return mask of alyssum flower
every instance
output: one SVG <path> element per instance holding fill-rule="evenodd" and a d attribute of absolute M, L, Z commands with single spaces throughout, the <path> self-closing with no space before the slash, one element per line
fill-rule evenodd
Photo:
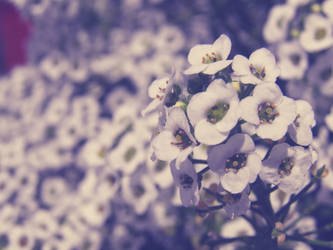
<path fill-rule="evenodd" d="M 306 150 L 299 146 L 291 147 L 287 143 L 282 143 L 274 146 L 267 160 L 264 160 L 262 163 L 263 167 L 259 174 L 261 179 L 266 182 L 271 184 L 278 185 L 279 189 L 289 194 L 295 194 L 299 192 L 309 180 L 309 169 L 312 164 L 312 157 L 310 151 Z"/>
<path fill-rule="evenodd" d="M 199 142 L 209 145 L 214 145 L 220 143 L 226 139 L 229 134 L 229 131 L 237 124 L 239 117 L 239 106 L 238 108 L 239 101 L 237 93 L 233 86 L 231 84 L 227 84 L 221 79 L 216 79 L 208 87 L 205 92 L 201 92 L 194 95 L 191 99 L 187 107 L 187 113 L 190 121 L 194 128 L 194 135 Z"/>
<path fill-rule="evenodd" d="M 276 79 L 280 73 L 280 69 L 277 67 L 275 57 L 270 51 L 265 48 L 262 48 L 255 51 L 250 55 L 249 59 L 241 55 L 236 55 L 233 60 L 232 67 L 234 71 L 234 78 L 235 78 L 243 83 L 248 84 L 274 83 Z"/>
<path fill-rule="evenodd" d="M 253 95 L 245 98 L 240 102 L 241 118 L 243 119 L 252 125 L 255 132 L 258 136 L 264 139 L 270 139 L 275 141 L 281 139 L 286 134 L 288 126 L 296 119 L 296 104 L 293 99 L 283 96 L 279 87 L 275 84 L 264 84 L 256 87 L 253 92 Z"/>
<path fill-rule="evenodd" d="M 211 147 L 208 152 L 208 165 L 211 170 L 219 174 L 222 187 L 227 191 L 233 194 L 239 193 L 243 191 L 249 183 L 253 183 L 256 179 L 262 165 L 260 157 L 255 151 L 255 144 L 249 135 L 245 134 L 234 134 L 226 143 Z"/>
<path fill-rule="evenodd" d="M 148 89 L 148 96 L 154 100 L 141 112 L 143 116 L 152 111 L 156 109 L 160 106 L 164 104 L 165 106 L 169 107 L 174 105 L 178 99 L 178 97 L 181 93 L 181 88 L 178 84 L 174 84 L 175 78 L 175 74 L 174 74 L 170 77 L 166 77 L 158 79 L 152 82 Z"/>
<path fill-rule="evenodd" d="M 192 135 L 190 130 L 190 126 L 188 122 L 184 111 L 180 107 L 175 107 L 170 110 L 168 114 L 165 126 L 161 133 L 160 133 L 153 139 L 152 144 L 153 149 L 155 154 L 158 159 L 165 161 L 169 161 L 177 158 L 181 161 L 185 160 L 188 155 L 192 152 L 193 148 L 196 144 L 196 140 Z"/>
<path fill-rule="evenodd" d="M 175 160 L 170 163 L 171 170 L 176 186 L 178 186 L 180 191 L 180 197 L 183 205 L 187 207 L 190 206 L 194 206 L 198 204 L 199 200 L 199 192 L 198 188 L 197 175 L 193 165 L 190 160 L 186 159 L 186 160 L 182 162 L 178 165 Z"/>
<path fill-rule="evenodd" d="M 288 128 L 288 133 L 292 140 L 298 144 L 304 146 L 305 146 L 309 145 L 312 141 L 313 136 L 312 133 L 311 128 L 313 128 L 316 124 L 316 122 L 314 118 L 314 113 L 312 108 L 310 104 L 307 102 L 303 100 L 298 100 L 294 103 L 296 103 L 297 111 L 297 115 L 293 123 L 290 124 Z"/>
<path fill-rule="evenodd" d="M 188 55 L 188 60 L 191 65 L 188 69 L 184 71 L 184 74 L 190 75 L 191 74 L 196 74 L 201 72 L 205 74 L 213 75 L 219 71 L 222 70 L 231 64 L 232 60 L 227 60 L 231 49 L 231 42 L 228 36 L 223 34 L 212 44 L 200 44 L 193 47 L 190 51 Z"/>

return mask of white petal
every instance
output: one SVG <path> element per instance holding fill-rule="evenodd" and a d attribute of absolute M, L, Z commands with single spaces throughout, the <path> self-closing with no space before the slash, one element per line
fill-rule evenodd
<path fill-rule="evenodd" d="M 207 68 L 208 64 L 199 64 L 197 65 L 193 65 L 189 67 L 189 68 L 184 71 L 184 74 L 187 75 L 196 74 L 201 72 Z"/>
<path fill-rule="evenodd" d="M 280 102 L 282 97 L 282 93 L 278 85 L 277 84 L 273 84 L 267 83 L 268 84 L 257 85 L 253 92 L 253 96 L 258 99 L 259 104 L 260 103 L 268 101 L 269 102 L 274 103 L 276 104 Z"/>
<path fill-rule="evenodd" d="M 288 128 L 288 124 L 285 120 L 278 117 L 270 124 L 271 123 L 262 124 L 258 126 L 256 132 L 258 136 L 264 139 L 270 139 L 274 141 L 276 141 L 282 138 L 286 133 Z"/>
<path fill-rule="evenodd" d="M 165 78 L 158 79 L 152 82 L 148 89 L 148 94 L 150 98 L 156 98 L 157 95 L 163 95 L 165 94 L 161 92 L 161 89 L 166 89 L 168 86 L 170 80 L 169 77 L 165 77 Z"/>
<path fill-rule="evenodd" d="M 230 53 L 231 47 L 231 41 L 229 37 L 223 34 L 214 42 L 213 47 L 213 49 L 221 55 L 223 60 L 226 60 L 228 57 Z"/>
<path fill-rule="evenodd" d="M 205 144 L 210 145 L 214 145 L 218 144 L 222 142 L 227 138 L 229 133 L 221 133 L 217 130 L 215 126 L 204 119 L 197 123 L 194 129 L 194 133 L 197 140 L 202 143 Z"/>
<path fill-rule="evenodd" d="M 260 123 L 259 117 L 258 114 L 258 107 L 259 103 L 257 99 L 251 96 L 242 99 L 239 105 L 241 112 L 241 118 L 248 122 L 252 124 L 259 125 Z"/>
<path fill-rule="evenodd" d="M 262 167 L 262 163 L 260 157 L 257 153 L 250 153 L 247 158 L 247 162 L 246 167 L 249 168 L 249 182 L 252 183 L 256 180 L 257 176 L 259 173 Z"/>
<path fill-rule="evenodd" d="M 232 63 L 232 60 L 221 60 L 223 61 L 219 61 L 212 63 L 206 64 L 209 66 L 202 72 L 205 74 L 213 75 L 217 73 L 217 72 L 222 70 L 228 66 Z"/>
<path fill-rule="evenodd" d="M 217 96 L 212 93 L 210 93 L 206 91 L 207 92 L 204 92 L 198 93 L 193 96 L 192 97 L 187 107 L 187 114 L 192 125 L 195 126 L 197 122 L 198 122 L 203 119 L 206 119 L 206 114 L 209 108 L 210 108 L 216 104 Z"/>
<path fill-rule="evenodd" d="M 249 66 L 249 60 L 245 57 L 241 55 L 236 55 L 233 60 L 232 67 L 236 75 L 250 75 L 251 73 Z"/>
<path fill-rule="evenodd" d="M 296 104 L 294 100 L 290 98 L 283 96 L 281 102 L 276 108 L 282 118 L 286 121 L 287 125 L 288 125 L 294 121 L 296 117 L 297 113 L 296 112 Z"/>
<path fill-rule="evenodd" d="M 176 158 L 181 150 L 176 146 L 171 143 L 174 139 L 174 137 L 171 131 L 163 131 L 153 139 L 152 144 L 156 157 L 161 160 L 166 161 L 172 160 Z"/>
<path fill-rule="evenodd" d="M 296 143 L 303 146 L 307 146 L 312 143 L 313 137 L 313 135 L 310 127 L 306 126 L 302 126 L 297 128 L 294 124 L 290 124 L 288 128 L 288 133 L 292 140 Z"/>
<path fill-rule="evenodd" d="M 256 66 L 275 65 L 276 63 L 274 55 L 267 49 L 265 48 L 260 48 L 262 49 L 258 49 L 251 54 L 249 58 L 250 65 L 251 64 L 256 67 Z"/>
<path fill-rule="evenodd" d="M 259 174 L 260 177 L 264 182 L 276 185 L 280 183 L 280 177 L 278 173 L 276 168 L 274 168 L 263 166 Z"/>
<path fill-rule="evenodd" d="M 144 116 L 148 113 L 158 108 L 162 103 L 159 99 L 154 99 L 153 101 L 149 103 L 147 107 L 145 109 L 141 111 L 141 115 Z"/>
<path fill-rule="evenodd" d="M 212 45 L 208 44 L 201 44 L 193 47 L 191 49 L 188 55 L 188 60 L 191 65 L 195 65 L 202 64 L 202 58 L 208 53 L 210 54 L 212 51 Z"/>
<path fill-rule="evenodd" d="M 242 192 L 244 190 L 248 183 L 249 177 L 249 172 L 248 170 L 244 168 L 245 169 L 241 169 L 236 173 L 231 172 L 227 173 L 221 177 L 221 184 L 225 190 L 226 190 L 234 194 Z"/>

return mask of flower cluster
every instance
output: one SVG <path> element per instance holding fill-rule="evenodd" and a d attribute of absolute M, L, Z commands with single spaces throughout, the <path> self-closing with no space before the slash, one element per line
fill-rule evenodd
<path fill-rule="evenodd" d="M 311 176 L 310 170 L 314 161 L 312 152 L 306 147 L 312 143 L 312 129 L 315 125 L 314 114 L 310 104 L 303 100 L 295 100 L 284 95 L 276 81 L 280 71 L 273 54 L 264 47 L 253 52 L 248 59 L 241 55 L 235 55 L 233 59 L 227 59 L 231 49 L 231 41 L 224 33 L 212 44 L 202 44 L 194 46 L 188 54 L 188 60 L 191 65 L 180 78 L 173 76 L 155 80 L 149 88 L 149 94 L 154 100 L 149 106 L 149 110 L 158 110 L 160 116 L 158 129 L 152 140 L 153 156 L 160 160 L 169 162 L 175 184 L 179 189 L 183 206 L 196 206 L 200 208 L 216 203 L 222 205 L 229 216 L 244 214 L 249 207 L 249 195 L 255 190 L 254 186 L 260 181 L 273 188 L 278 188 L 288 194 L 297 194 L 310 182 Z M 209 172 L 217 177 L 206 187 L 204 175 Z M 205 145 L 204 153 L 201 159 L 196 159 L 196 150 Z M 199 163 L 209 165 L 199 171 L 194 166 Z M 216 198 L 209 201 L 204 197 L 206 191 Z M 260 147 L 264 147 L 265 154 L 260 153 Z M 169 95 L 168 102 L 165 101 Z"/>

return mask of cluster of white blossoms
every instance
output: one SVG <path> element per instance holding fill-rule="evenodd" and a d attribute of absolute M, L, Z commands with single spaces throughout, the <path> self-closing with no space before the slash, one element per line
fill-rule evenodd
<path fill-rule="evenodd" d="M 314 165 L 313 153 L 308 148 L 312 141 L 312 129 L 315 125 L 314 113 L 309 103 L 303 100 L 295 100 L 284 95 L 276 81 L 280 71 L 273 54 L 266 48 L 257 49 L 247 58 L 240 54 L 228 59 L 231 49 L 231 41 L 224 33 L 212 44 L 202 44 L 194 46 L 188 54 L 189 68 L 184 71 L 184 75 L 178 74 L 155 80 L 149 88 L 149 95 L 153 100 L 143 114 L 158 109 L 160 116 L 159 125 L 152 138 L 153 158 L 169 162 L 175 185 L 179 188 L 183 206 L 197 206 L 204 209 L 213 204 L 222 205 L 229 216 L 244 214 L 250 205 L 249 196 L 252 192 L 252 187 L 257 180 L 262 181 L 272 188 L 278 188 L 288 194 L 296 194 L 310 182 L 311 178 L 310 168 Z M 205 196 L 206 191 L 216 198 L 213 202 Z M 203 152 L 196 160 L 199 147 Z M 206 178 L 206 173 L 215 177 Z"/>
<path fill-rule="evenodd" d="M 333 46 L 333 0 L 325 0 L 320 2 L 309 0 L 296 0 L 292 1 L 288 1 L 284 4 L 278 4 L 273 7 L 269 14 L 263 30 L 263 36 L 266 42 L 270 44 L 270 48 L 277 57 L 277 63 L 281 71 L 280 78 L 288 81 L 286 85 L 288 95 L 306 100 L 312 105 L 314 110 L 317 115 L 317 121 L 320 126 L 326 126 L 332 131 L 330 123 L 330 110 L 333 106 L 333 68 L 331 59 Z"/>

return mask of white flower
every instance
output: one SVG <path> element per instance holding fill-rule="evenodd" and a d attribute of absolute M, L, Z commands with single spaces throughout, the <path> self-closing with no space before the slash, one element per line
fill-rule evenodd
<path fill-rule="evenodd" d="M 289 23 L 294 16 L 295 14 L 295 8 L 291 6 L 287 5 L 275 5 L 271 10 L 268 16 L 268 19 L 264 26 L 263 30 L 263 34 L 264 38 L 268 43 L 272 43 L 279 42 L 285 40 L 285 39 L 287 35 L 288 27 Z"/>
<path fill-rule="evenodd" d="M 109 163 L 112 168 L 121 171 L 126 175 L 133 173 L 141 163 L 145 162 L 145 156 L 144 143 L 139 136 L 139 134 L 134 131 L 128 133 L 123 137 L 118 146 L 114 149 L 107 155 L 107 159 Z M 104 154 L 102 148 L 101 154 Z"/>
<path fill-rule="evenodd" d="M 318 14 L 311 14 L 306 18 L 304 26 L 305 28 L 301 33 L 299 39 L 300 39 L 300 43 L 305 50 L 309 52 L 317 52 L 328 48 L 332 45 L 333 41 L 332 36 L 332 29 L 331 22 L 326 18 Z"/>
<path fill-rule="evenodd" d="M 155 154 L 157 158 L 163 161 L 169 161 L 177 158 L 178 160 L 183 161 L 192 151 L 195 144 L 195 140 L 191 133 L 189 124 L 186 116 L 184 111 L 180 108 L 176 107 L 171 109 L 167 117 L 166 125 L 160 134 L 155 137 L 152 142 L 152 146 Z"/>
<path fill-rule="evenodd" d="M 187 107 L 187 113 L 190 121 L 194 128 L 194 133 L 197 140 L 202 143 L 209 145 L 214 145 L 220 143 L 226 139 L 230 130 L 237 124 L 239 117 L 239 106 L 238 108 L 239 101 L 237 93 L 233 86 L 230 84 L 226 84 L 222 79 L 217 79 L 210 84 L 205 92 L 201 92 L 194 95 L 191 99 Z"/>
<path fill-rule="evenodd" d="M 250 55 L 249 59 L 241 55 L 236 55 L 233 60 L 232 67 L 234 71 L 234 76 L 243 83 L 255 84 L 270 83 L 274 83 L 276 79 L 280 73 L 280 69 L 277 67 L 275 58 L 273 54 L 266 48 L 262 48 L 255 51 Z"/>
<path fill-rule="evenodd" d="M 146 212 L 150 204 L 154 201 L 157 196 L 157 191 L 151 179 L 146 175 L 142 172 L 138 171 L 140 172 L 136 172 L 131 176 L 127 176 L 122 179 L 122 189 L 123 197 L 128 203 L 132 204 L 137 214 L 142 214 Z"/>
<path fill-rule="evenodd" d="M 140 113 L 144 116 L 148 113 L 156 109 L 163 104 L 168 107 L 173 106 L 178 99 L 178 97 L 181 93 L 181 89 L 179 85 L 173 84 L 175 75 L 174 77 L 174 75 L 170 78 L 171 77 L 166 77 L 158 79 L 152 82 L 148 89 L 148 94 L 150 98 L 153 98 L 153 101 Z"/>
<path fill-rule="evenodd" d="M 199 200 L 199 195 L 197 179 L 197 175 L 193 165 L 187 158 L 186 160 L 182 162 L 178 165 L 175 160 L 170 163 L 171 170 L 176 186 L 179 187 L 180 191 L 180 196 L 182 203 L 185 207 L 191 206 L 195 206 L 198 204 Z"/>
<path fill-rule="evenodd" d="M 274 146 L 267 160 L 262 161 L 263 167 L 259 174 L 261 179 L 266 182 L 271 184 L 278 185 L 279 189 L 289 194 L 295 194 L 299 192 L 309 180 L 309 169 L 312 164 L 312 156 L 310 151 L 306 150 L 299 146 L 291 147 L 287 143 L 282 143 Z"/>
<path fill-rule="evenodd" d="M 229 192 L 233 194 L 239 193 L 243 191 L 249 183 L 254 183 L 261 168 L 261 160 L 259 155 L 255 151 L 255 146 L 250 136 L 246 134 L 235 134 L 224 144 L 217 145 L 209 149 L 208 154 L 208 165 L 211 170 L 219 174 L 222 187 Z"/>
<path fill-rule="evenodd" d="M 264 139 L 270 139 L 275 141 L 281 139 L 286 134 L 288 126 L 296 119 L 296 103 L 290 98 L 283 96 L 279 87 L 275 84 L 265 84 L 256 87 L 253 92 L 253 96 L 246 97 L 240 102 L 241 116 L 244 120 L 253 125 L 257 135 Z"/>
<path fill-rule="evenodd" d="M 188 55 L 188 60 L 191 65 L 188 69 L 184 71 L 184 74 L 195 74 L 201 72 L 205 74 L 213 75 L 219 71 L 222 70 L 231 64 L 232 60 L 227 60 L 231 49 L 231 42 L 228 36 L 222 34 L 212 45 L 208 44 L 202 44 L 194 46 L 190 51 Z"/>
<path fill-rule="evenodd" d="M 297 110 L 297 114 L 296 118 L 293 123 L 290 124 L 288 128 L 288 133 L 292 140 L 298 144 L 304 146 L 305 146 L 309 145 L 312 141 L 312 133 L 311 129 L 315 126 L 316 122 L 314 118 L 314 113 L 312 109 L 312 106 L 307 102 L 303 100 L 298 100 L 294 103 L 296 103 Z"/>
<path fill-rule="evenodd" d="M 308 62 L 307 55 L 298 42 L 295 40 L 290 42 L 285 42 L 278 45 L 277 55 L 279 60 L 278 65 L 281 71 L 280 78 L 283 79 L 300 79 L 303 77 L 304 73 L 308 66 Z"/>

